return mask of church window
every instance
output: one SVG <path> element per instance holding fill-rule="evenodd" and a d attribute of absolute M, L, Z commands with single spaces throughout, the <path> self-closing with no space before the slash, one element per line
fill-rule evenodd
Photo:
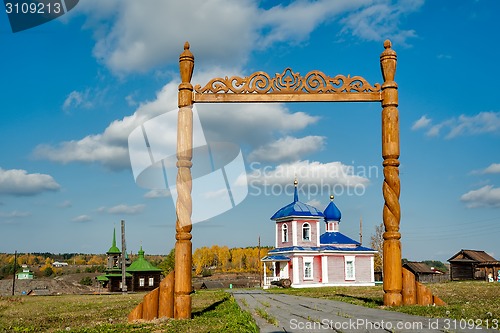
<path fill-rule="evenodd" d="M 355 257 L 353 256 L 346 256 L 345 259 L 345 280 L 355 280 Z"/>
<path fill-rule="evenodd" d="M 284 243 L 288 242 L 288 228 L 286 224 L 283 224 L 282 229 L 282 242 Z"/>
<path fill-rule="evenodd" d="M 302 237 L 304 241 L 310 241 L 310 238 L 311 228 L 309 223 L 304 223 L 302 227 Z"/>
<path fill-rule="evenodd" d="M 304 258 L 304 279 L 313 279 L 313 262 L 312 258 Z"/>

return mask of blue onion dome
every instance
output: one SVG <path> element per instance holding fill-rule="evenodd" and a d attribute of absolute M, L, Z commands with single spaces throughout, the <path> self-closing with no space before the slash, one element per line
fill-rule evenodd
<path fill-rule="evenodd" d="M 330 198 L 331 201 L 323 212 L 325 221 L 340 221 L 341 219 L 341 213 L 337 206 L 335 205 L 333 201 L 334 197 L 335 196 L 331 195 Z"/>
<path fill-rule="evenodd" d="M 271 220 L 275 220 L 280 218 L 292 216 L 317 216 L 322 217 L 323 213 L 315 207 L 306 204 L 299 201 L 297 188 L 298 184 L 297 179 L 294 182 L 295 187 L 294 192 L 294 201 L 278 210 L 271 218 Z"/>

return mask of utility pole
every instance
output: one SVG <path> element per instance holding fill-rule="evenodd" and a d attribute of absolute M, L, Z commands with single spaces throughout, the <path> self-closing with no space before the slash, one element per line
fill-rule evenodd
<path fill-rule="evenodd" d="M 121 219 L 121 232 L 122 250 L 121 259 L 122 279 L 122 293 L 127 293 L 126 274 L 126 259 L 125 261 L 126 255 L 125 232 L 125 221 Z"/>
<path fill-rule="evenodd" d="M 360 240 L 360 245 L 362 245 L 362 237 L 363 239 L 362 232 L 362 218 L 360 215 L 360 230 L 359 234 Z"/>
<path fill-rule="evenodd" d="M 12 292 L 12 296 L 14 296 L 15 292 L 15 284 L 16 276 L 17 260 L 17 251 L 16 249 L 14 258 L 14 262 L 13 273 L 14 271 L 13 277 Z"/>
<path fill-rule="evenodd" d="M 259 234 L 258 241 L 258 259 L 257 263 L 258 267 L 259 281 L 259 287 L 262 288 L 262 284 L 261 269 L 260 263 L 261 251 L 261 247 L 260 236 Z"/>

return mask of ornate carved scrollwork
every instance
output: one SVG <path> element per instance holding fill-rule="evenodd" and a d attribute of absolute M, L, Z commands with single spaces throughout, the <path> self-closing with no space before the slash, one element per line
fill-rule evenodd
<path fill-rule="evenodd" d="M 242 78 L 238 76 L 214 78 L 203 87 L 196 85 L 194 89 L 197 94 L 214 94 L 223 93 L 246 94 L 256 93 L 259 94 L 298 94 L 353 93 L 380 92 L 382 86 L 378 83 L 371 86 L 362 76 L 338 75 L 334 77 L 329 77 L 322 72 L 316 70 L 308 72 L 305 76 L 293 72 L 290 68 L 286 68 L 281 74 L 277 73 L 274 77 L 270 77 L 267 73 L 260 71 L 254 73 L 247 77 Z"/>

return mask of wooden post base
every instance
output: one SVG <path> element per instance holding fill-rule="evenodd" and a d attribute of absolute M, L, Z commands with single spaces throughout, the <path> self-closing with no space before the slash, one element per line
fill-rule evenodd
<path fill-rule="evenodd" d="M 384 302 L 384 305 L 389 306 L 400 306 L 402 303 L 402 297 L 401 293 L 398 292 L 392 293 L 390 291 L 386 291 L 383 298 Z"/>
<path fill-rule="evenodd" d="M 143 301 L 134 308 L 128 315 L 128 321 L 131 322 L 137 320 L 141 320 L 150 321 L 155 319 L 164 317 L 169 318 L 174 318 L 174 272 L 171 272 L 160 284 L 160 286 L 144 296 Z"/>
<path fill-rule="evenodd" d="M 417 281 L 415 276 L 412 272 L 405 268 L 402 268 L 402 278 L 403 284 L 402 295 L 403 305 L 429 305 L 442 306 L 447 304 L 437 296 L 432 294 L 432 291 L 428 287 Z M 385 294 L 384 296 L 384 303 L 385 301 Z"/>

